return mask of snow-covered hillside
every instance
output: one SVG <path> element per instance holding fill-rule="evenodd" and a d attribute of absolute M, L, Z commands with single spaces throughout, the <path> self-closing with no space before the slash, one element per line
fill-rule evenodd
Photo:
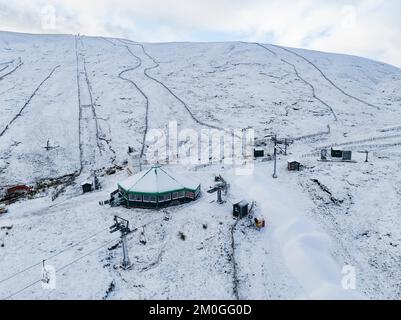
<path fill-rule="evenodd" d="M 38 191 L 32 199 L 24 199 L 9 206 L 8 212 L 0 216 L 0 298 L 91 299 L 183 299 L 187 298 L 210 299 L 360 298 L 391 299 L 401 298 L 401 219 L 401 70 L 389 65 L 357 57 L 287 48 L 267 44 L 236 42 L 218 43 L 173 43 L 143 44 L 128 40 L 98 37 L 14 34 L 0 31 L 0 195 L 10 186 L 24 184 L 34 187 Z M 202 183 L 202 197 L 194 203 L 157 211 L 98 206 L 128 174 L 125 169 L 128 145 L 143 154 L 146 134 L 151 128 L 165 128 L 171 120 L 177 121 L 179 128 L 205 129 L 209 128 L 232 129 L 254 128 L 259 140 L 274 134 L 292 140 L 287 156 L 280 154 L 278 161 L 278 179 L 272 179 L 273 161 L 256 161 L 253 175 L 241 177 L 229 165 L 175 166 L 171 169 L 191 176 Z M 118 235 L 108 233 L 115 214 L 124 217 L 138 230 L 127 238 L 133 267 L 126 271 L 119 269 L 121 258 Z M 247 219 L 236 222 L 232 217 L 232 203 L 243 199 L 256 202 L 256 212 L 267 218 L 267 229 L 256 231 Z M 355 163 L 319 162 L 320 150 L 334 145 L 352 150 Z M 231 186 L 224 205 L 215 203 L 215 196 L 206 192 L 214 183 L 214 174 L 222 174 Z M 57 269 L 57 285 L 55 290 L 43 290 L 40 284 L 42 259 Z M 95 169 L 99 174 L 102 190 L 82 196 L 80 186 Z M 356 290 L 343 290 L 341 269 L 348 264 L 356 268 Z M 285 162 L 290 158 L 298 159 L 305 167 L 300 173 L 288 173 Z M 138 241 L 141 228 L 145 226 L 147 241 L 145 246 Z M 266 151 L 273 153 L 272 141 L 266 138 Z M 112 168 L 123 169 L 112 175 L 105 174 Z M 369 162 L 365 164 L 363 151 L 369 151 Z M 166 211 L 170 213 L 171 220 L 165 221 Z"/>

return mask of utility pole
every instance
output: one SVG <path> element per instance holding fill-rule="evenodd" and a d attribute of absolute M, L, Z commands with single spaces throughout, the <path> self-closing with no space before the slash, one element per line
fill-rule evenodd
<path fill-rule="evenodd" d="M 122 266 L 124 270 L 128 269 L 131 265 L 128 253 L 127 240 L 127 236 L 131 231 L 129 227 L 129 221 L 125 219 L 115 216 L 114 219 L 115 223 L 114 225 L 110 227 L 110 233 L 113 233 L 119 231 L 121 232 L 121 240 L 123 251 L 123 261 Z"/>
<path fill-rule="evenodd" d="M 369 162 L 368 159 L 369 151 L 365 151 L 366 155 L 366 160 L 365 161 L 366 163 Z"/>
<path fill-rule="evenodd" d="M 272 177 L 275 179 L 278 178 L 277 173 L 277 135 L 275 135 L 274 138 L 274 172 Z"/>

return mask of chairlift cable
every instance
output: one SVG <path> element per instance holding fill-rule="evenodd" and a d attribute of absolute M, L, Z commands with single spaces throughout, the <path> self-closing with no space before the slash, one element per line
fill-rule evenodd
<path fill-rule="evenodd" d="M 76 244 L 71 245 L 60 251 L 50 256 L 45 259 L 44 260 L 49 260 L 58 256 L 71 249 L 75 247 L 81 243 L 93 238 L 108 228 L 104 228 L 98 232 L 82 240 L 75 243 Z M 29 270 L 42 264 L 43 263 L 43 258 L 41 261 L 25 268 L 1 280 L 0 279 L 0 284 L 1 284 L 25 272 Z"/>

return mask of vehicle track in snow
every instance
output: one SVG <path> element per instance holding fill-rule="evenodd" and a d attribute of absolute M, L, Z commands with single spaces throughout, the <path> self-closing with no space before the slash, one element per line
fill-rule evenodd
<path fill-rule="evenodd" d="M 316 90 L 314 86 L 309 82 L 301 76 L 295 65 L 283 59 L 280 60 L 293 67 L 294 71 L 299 79 L 309 86 L 311 88 L 313 97 L 314 98 L 317 100 L 322 104 L 328 108 L 333 117 L 336 122 L 338 121 L 338 118 L 332 106 L 331 106 L 316 95 Z"/>
<path fill-rule="evenodd" d="M 106 138 L 106 134 L 101 132 L 101 128 L 99 124 L 99 120 L 103 120 L 109 128 L 109 132 L 111 136 L 111 132 L 110 127 L 107 119 L 100 118 L 97 114 L 96 107 L 96 103 L 93 97 L 93 88 L 88 75 L 86 58 L 83 59 L 83 64 L 85 76 L 85 82 L 86 82 L 90 99 L 90 103 L 93 116 L 96 123 L 96 130 L 97 146 L 99 150 L 100 154 L 102 154 L 103 147 L 101 141 L 105 142 L 108 148 L 112 155 L 111 158 L 111 164 L 114 165 L 116 160 L 116 153 L 111 144 L 112 140 L 111 138 L 109 139 Z"/>
<path fill-rule="evenodd" d="M 333 117 L 336 122 L 338 121 L 338 117 L 334 111 L 333 107 L 328 104 L 316 95 L 316 90 L 314 86 L 309 82 L 301 76 L 296 66 L 283 58 L 279 57 L 277 53 L 263 45 L 259 43 L 254 42 L 250 44 L 252 44 L 256 45 L 264 49 L 272 54 L 276 57 L 278 58 L 284 63 L 292 67 L 297 77 L 303 82 L 311 89 L 313 98 L 317 100 L 322 104 L 329 110 Z"/>
<path fill-rule="evenodd" d="M 320 102 L 322 104 L 328 108 L 333 117 L 336 122 L 338 121 L 338 118 L 332 107 L 321 99 L 316 95 L 316 90 L 314 86 L 300 75 L 295 65 L 281 58 L 281 61 L 293 67 L 294 71 L 299 79 L 302 81 L 311 88 L 313 97 L 314 98 Z"/>
<path fill-rule="evenodd" d="M 154 64 L 154 66 L 150 67 L 144 69 L 145 76 L 159 84 L 163 87 L 178 101 L 182 104 L 192 119 L 198 124 L 205 127 L 212 128 L 210 129 L 224 130 L 223 128 L 205 122 L 197 118 L 189 107 L 186 102 L 185 102 L 172 91 L 165 83 L 150 75 L 148 71 L 156 69 L 160 67 L 159 63 L 147 52 L 143 44 L 137 42 L 126 40 L 120 39 L 116 39 L 127 46 L 127 41 L 131 45 L 135 45 L 140 46 L 143 52 Z"/>
<path fill-rule="evenodd" d="M 142 60 L 132 52 L 128 45 L 123 45 L 121 46 L 116 44 L 112 41 L 104 37 L 99 37 L 115 47 L 117 46 L 126 48 L 130 55 L 134 57 L 137 61 L 137 65 L 128 68 L 121 71 L 117 76 L 122 80 L 128 82 L 135 87 L 145 100 L 145 126 L 143 134 L 141 151 L 140 154 L 140 158 L 143 159 L 145 151 L 146 139 L 148 131 L 149 116 L 149 98 L 142 89 L 138 86 L 136 82 L 124 76 L 127 73 L 136 70 L 142 66 Z"/>
<path fill-rule="evenodd" d="M 238 226 L 239 219 L 237 219 L 230 229 L 231 239 L 231 251 L 232 249 L 231 258 L 233 274 L 233 293 L 235 297 L 236 300 L 240 300 L 238 286 L 239 288 L 238 270 L 238 266 L 236 261 L 235 252 L 236 248 L 235 239 L 235 235 L 237 224 Z"/>
<path fill-rule="evenodd" d="M 81 100 L 80 87 L 79 66 L 79 62 L 77 36 L 75 36 L 75 45 L 76 65 L 76 71 L 77 91 L 77 96 L 79 109 L 79 113 L 78 120 L 79 118 L 78 131 L 79 146 L 80 156 L 80 168 L 78 174 L 78 175 L 82 173 L 83 169 L 83 159 L 82 161 L 83 155 L 83 147 L 81 141 L 82 134 L 81 131 L 81 121 L 82 115 Z"/>
<path fill-rule="evenodd" d="M 19 62 L 13 69 L 6 73 L 2 75 L 0 75 L 0 81 L 3 80 L 3 79 L 17 71 L 24 63 L 22 62 L 21 58 L 19 58 Z M 7 67 L 0 71 L 0 72 L 8 68 L 10 66 L 8 65 Z M 11 61 L 12 64 L 15 61 Z"/>
<path fill-rule="evenodd" d="M 1 62 L 0 61 L 0 66 L 4 65 L 8 65 L 14 62 L 16 60 L 9 60 L 11 61 Z"/>
<path fill-rule="evenodd" d="M 87 63 L 85 58 L 83 58 L 83 63 L 85 78 L 85 82 L 86 82 L 90 100 L 90 106 L 92 111 L 93 117 L 94 120 L 96 124 L 95 128 L 96 128 L 96 143 L 100 153 L 102 153 L 102 146 L 100 142 L 100 136 L 99 129 L 98 118 L 93 97 L 93 92 L 91 84 L 89 80 L 88 75 L 87 69 L 86 67 Z"/>
<path fill-rule="evenodd" d="M 78 95 L 79 117 L 79 139 L 80 161 L 80 169 L 78 175 L 82 174 L 85 170 L 90 172 L 96 169 L 96 153 L 98 153 L 100 157 L 102 154 L 102 148 L 99 131 L 99 126 L 93 98 L 92 88 L 90 83 L 86 66 L 86 62 L 84 54 L 79 51 L 78 44 L 79 42 L 83 47 L 83 41 L 76 35 L 75 40 L 76 66 Z M 81 76 L 83 76 L 83 81 L 81 81 Z M 85 83 L 84 89 L 82 83 Z M 96 149 L 92 148 L 96 145 Z"/>
<path fill-rule="evenodd" d="M 0 133 L 0 137 L 2 137 L 9 129 L 14 122 L 21 116 L 22 116 L 23 111 L 29 106 L 32 100 L 45 83 L 50 79 L 55 72 L 60 66 L 61 65 L 56 65 L 50 72 L 35 89 L 28 99 L 20 109 L 18 113 L 12 118 L 6 126 Z"/>
<path fill-rule="evenodd" d="M 272 46 L 281 49 L 294 55 L 304 60 L 319 72 L 325 80 L 329 82 L 330 84 L 344 95 L 361 103 L 374 108 L 378 110 L 382 109 L 381 108 L 375 105 L 365 101 L 355 96 L 348 93 L 334 83 L 317 65 L 302 55 L 294 51 L 287 48 L 276 45 L 270 44 Z"/>
<path fill-rule="evenodd" d="M 65 191 L 67 187 L 73 185 L 75 181 L 81 174 L 87 170 L 94 170 L 95 161 L 94 157 L 88 162 L 84 160 L 87 156 L 88 153 L 93 153 L 84 146 L 83 139 L 84 131 L 91 131 L 83 123 L 84 113 L 82 101 L 81 83 L 80 74 L 84 74 L 86 86 L 87 86 L 87 92 L 90 98 L 90 102 L 91 113 L 90 117 L 93 121 L 93 110 L 94 108 L 92 94 L 90 87 L 90 83 L 87 74 L 85 63 L 85 58 L 81 63 L 84 66 L 80 68 L 80 62 L 78 46 L 78 36 L 75 36 L 75 46 L 76 68 L 77 95 L 78 105 L 78 139 L 80 156 L 79 163 L 79 170 L 71 174 L 66 175 L 54 192 L 52 196 L 52 201 L 54 201 Z M 96 144 L 100 153 L 98 136 L 96 136 L 97 143 Z M 91 137 L 93 133 L 88 132 L 88 136 Z M 90 150 L 93 145 L 89 142 Z M 98 127 L 97 120 L 96 121 L 96 128 Z"/>
<path fill-rule="evenodd" d="M 8 68 L 10 66 L 6 65 L 5 67 L 0 68 L 0 72 L 1 72 Z"/>

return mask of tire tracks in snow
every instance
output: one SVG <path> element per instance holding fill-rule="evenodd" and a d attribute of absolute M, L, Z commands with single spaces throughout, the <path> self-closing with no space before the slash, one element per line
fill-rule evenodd
<path fill-rule="evenodd" d="M 62 67 L 59 65 L 55 66 L 50 72 L 42 81 L 36 88 L 28 99 L 19 111 L 9 122 L 6 126 L 0 133 L 0 137 L 2 137 L 9 129 L 14 122 L 21 116 L 22 116 L 22 112 L 27 108 L 32 100 L 36 95 L 41 88 L 52 76 L 59 67 Z"/>
<path fill-rule="evenodd" d="M 178 101 L 182 104 L 188 113 L 195 122 L 200 125 L 206 127 L 213 129 L 221 130 L 225 130 L 223 128 L 204 122 L 196 117 L 192 111 L 189 107 L 186 102 L 185 102 L 179 97 L 163 82 L 152 76 L 148 73 L 148 71 L 159 68 L 160 66 L 158 62 L 147 52 L 143 44 L 137 42 L 129 41 L 128 41 L 130 45 L 135 45 L 140 46 L 143 52 L 154 64 L 154 66 L 150 67 L 144 69 L 144 72 L 145 76 L 161 85 L 162 86 Z M 117 39 L 117 40 L 126 45 L 128 44 L 121 39 Z"/>
<path fill-rule="evenodd" d="M 83 148 L 81 139 L 82 135 L 81 125 L 82 113 L 82 109 L 81 104 L 82 106 L 80 88 L 79 67 L 78 45 L 77 40 L 77 36 L 75 36 L 75 45 L 76 65 L 76 71 L 77 91 L 77 95 L 79 110 L 79 119 L 78 130 L 78 134 L 80 157 L 80 171 L 79 169 L 78 175 L 82 174 L 83 168 Z M 74 179 L 76 178 L 75 176 Z"/>
<path fill-rule="evenodd" d="M 299 79 L 302 81 L 311 88 L 313 97 L 329 109 L 333 117 L 336 122 L 338 121 L 338 118 L 332 107 L 325 102 L 316 95 L 316 90 L 314 86 L 300 75 L 295 65 L 281 58 L 281 61 L 293 67 L 294 71 Z"/>
<path fill-rule="evenodd" d="M 86 128 L 91 135 L 90 129 L 88 127 L 91 123 L 84 124 L 84 107 L 90 107 L 91 120 L 95 131 L 96 146 L 100 156 L 101 156 L 104 150 L 103 146 L 101 142 L 105 142 L 112 154 L 111 159 L 112 166 L 115 164 L 116 157 L 116 153 L 111 144 L 111 140 L 101 136 L 101 132 L 99 124 L 99 118 L 97 114 L 95 100 L 94 102 L 92 85 L 89 78 L 85 56 L 79 52 L 78 45 L 78 41 L 84 46 L 83 40 L 79 37 L 75 36 L 76 61 L 76 65 L 78 93 L 79 115 L 79 138 L 80 160 L 80 167 L 79 176 L 87 165 L 85 162 L 85 152 L 86 152 L 82 138 L 83 134 L 83 129 Z M 88 96 L 89 105 L 83 105 L 82 100 L 82 86 L 80 76 L 80 74 L 83 74 L 85 84 Z M 96 158 L 96 151 L 94 151 L 92 159 L 89 165 L 92 165 L 92 169 L 95 169 L 96 163 L 95 156 Z M 79 55 L 82 55 L 82 59 L 80 59 Z M 80 61 L 82 65 L 80 69 Z"/>
<path fill-rule="evenodd" d="M 134 57 L 137 61 L 137 65 L 123 70 L 118 74 L 118 77 L 122 80 L 128 82 L 136 88 L 138 92 L 142 95 L 146 102 L 145 111 L 145 126 L 143 134 L 141 151 L 140 153 L 140 157 L 142 160 L 145 152 L 145 147 L 146 139 L 148 131 L 148 125 L 149 119 L 148 121 L 149 109 L 149 99 L 148 97 L 137 84 L 137 83 L 130 79 L 126 77 L 124 77 L 124 74 L 135 70 L 142 66 L 142 60 L 132 52 L 128 45 L 125 44 L 121 46 L 125 48 L 126 48 L 130 55 Z M 115 47 L 118 46 L 112 41 L 104 37 L 100 37 L 100 39 L 102 39 Z"/>
<path fill-rule="evenodd" d="M 263 45 L 259 43 L 253 42 L 254 43 L 250 43 L 258 46 L 264 49 L 272 54 L 276 57 L 278 58 L 284 63 L 292 67 L 297 77 L 303 82 L 311 89 L 313 98 L 317 100 L 326 107 L 327 107 L 336 122 L 338 121 L 338 117 L 334 111 L 333 107 L 328 104 L 316 95 L 316 90 L 314 86 L 309 82 L 301 76 L 296 66 L 283 58 L 279 57 L 277 53 Z"/>
<path fill-rule="evenodd" d="M 14 62 L 16 60 L 9 60 L 11 61 L 1 62 L 0 61 L 0 66 L 4 65 L 8 65 Z"/>
<path fill-rule="evenodd" d="M 78 36 L 75 36 L 74 40 L 75 44 L 76 71 L 77 94 L 78 106 L 78 136 L 79 154 L 80 152 L 79 161 L 79 169 L 73 173 L 65 177 L 67 177 L 66 181 L 63 181 L 59 188 L 55 190 L 52 196 L 52 201 L 55 201 L 65 190 L 68 186 L 73 185 L 75 181 L 83 172 L 85 168 L 84 159 L 84 154 L 85 152 L 82 139 L 83 133 L 82 126 L 83 128 L 82 118 L 83 120 L 83 109 L 81 91 L 80 69 L 79 66 L 80 58 L 79 60 L 78 40 Z M 85 59 L 83 59 L 83 64 L 84 68 L 83 72 L 85 77 L 85 82 L 87 86 L 88 92 L 90 99 L 90 106 L 93 114 L 94 107 L 93 103 L 92 92 L 91 92 L 89 79 L 87 75 L 86 65 Z M 97 146 L 99 149 L 98 134 L 97 136 Z M 98 128 L 97 119 L 96 122 L 96 128 Z M 95 163 L 93 161 L 93 166 Z M 98 150 L 101 152 L 101 149 Z"/>
<path fill-rule="evenodd" d="M 86 66 L 87 65 L 86 60 L 87 59 L 83 58 L 83 63 L 85 79 L 89 95 L 90 101 L 90 105 L 93 116 L 94 122 L 95 120 L 96 136 L 96 141 L 99 152 L 102 153 L 102 147 L 100 141 L 99 127 L 97 114 L 93 97 L 93 92 L 91 84 L 89 80 L 88 74 Z"/>
<path fill-rule="evenodd" d="M 100 153 L 101 155 L 102 146 L 100 142 L 101 141 L 105 142 L 108 147 L 109 151 L 112 153 L 111 160 L 112 165 L 115 165 L 116 157 L 117 157 L 116 152 L 112 146 L 111 143 L 112 139 L 106 139 L 108 138 L 102 136 L 101 128 L 100 127 L 98 121 L 100 119 L 104 121 L 108 126 L 110 135 L 111 135 L 111 131 L 110 126 L 107 120 L 108 119 L 103 119 L 99 117 L 98 116 L 96 110 L 96 103 L 93 98 L 93 90 L 91 82 L 90 82 L 87 70 L 87 63 L 85 58 L 84 57 L 83 62 L 85 77 L 85 81 L 86 81 L 90 99 L 90 101 L 93 117 L 96 123 L 96 129 L 97 145 Z"/>
<path fill-rule="evenodd" d="M 3 80 L 3 79 L 17 71 L 24 63 L 22 62 L 21 58 L 19 58 L 19 62 L 17 66 L 16 66 L 11 70 L 5 74 L 0 76 L 0 81 Z M 1 70 L 2 71 L 8 68 L 10 66 L 7 66 L 7 67 Z M 15 61 L 11 61 L 12 64 Z"/>
<path fill-rule="evenodd" d="M 1 72 L 8 68 L 9 66 L 8 65 L 6 66 L 1 68 L 0 71 Z"/>
<path fill-rule="evenodd" d="M 381 110 L 381 108 L 375 105 L 361 99 L 355 96 L 348 93 L 334 83 L 317 65 L 302 55 L 292 50 L 276 45 L 271 44 L 271 46 L 281 49 L 294 55 L 304 60 L 319 72 L 325 80 L 329 82 L 330 84 L 344 95 L 361 103 L 374 108 L 378 110 Z"/>

